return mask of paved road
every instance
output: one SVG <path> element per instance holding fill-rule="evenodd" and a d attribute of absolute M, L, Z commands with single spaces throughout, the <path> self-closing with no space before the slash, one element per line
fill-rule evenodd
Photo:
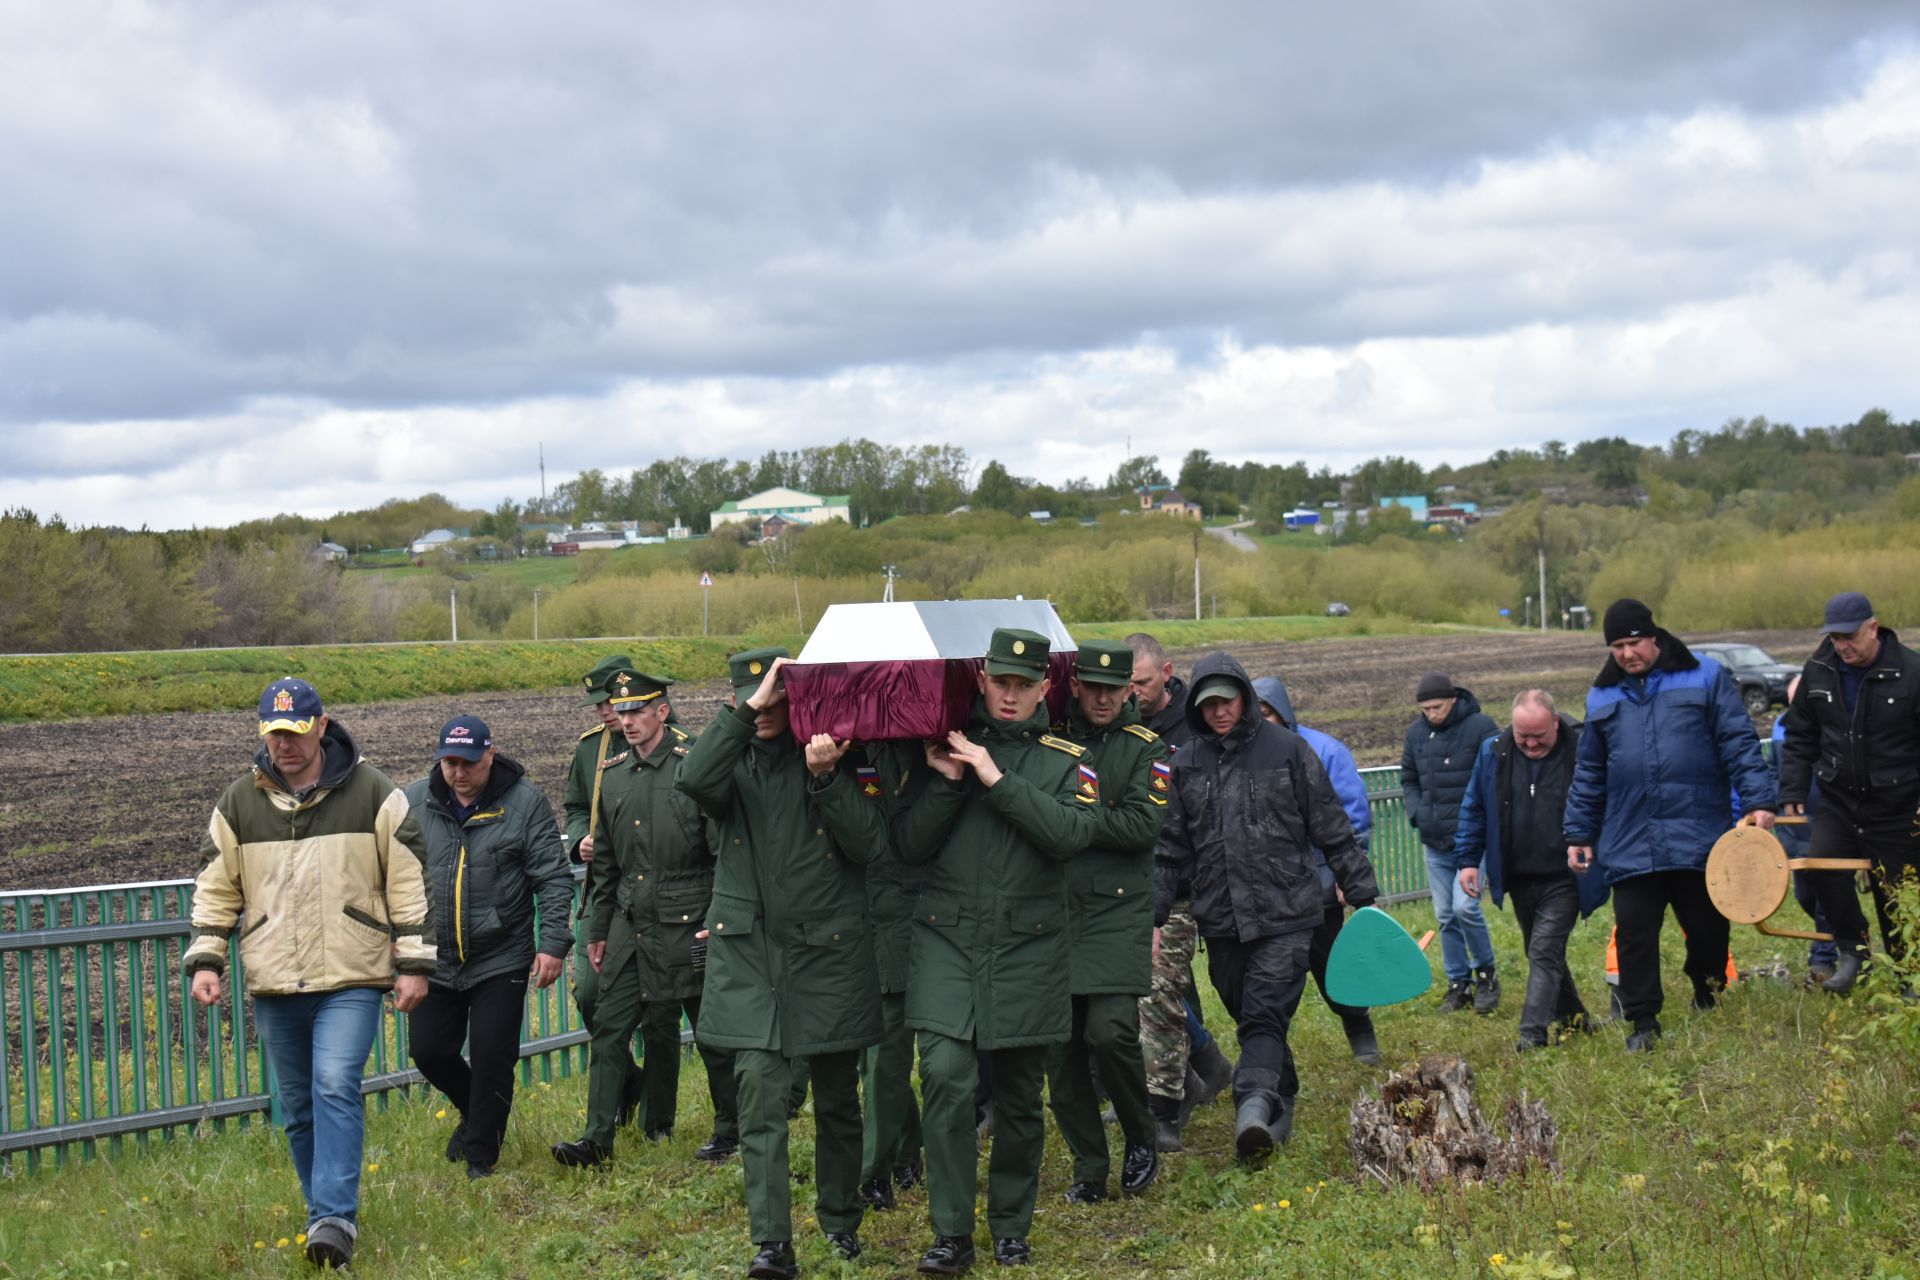
<path fill-rule="evenodd" d="M 1239 531 L 1252 526 L 1254 522 L 1244 521 L 1230 526 L 1206 526 L 1204 532 L 1221 540 L 1231 547 L 1246 553 L 1255 553 L 1258 549 L 1258 545 Z"/>

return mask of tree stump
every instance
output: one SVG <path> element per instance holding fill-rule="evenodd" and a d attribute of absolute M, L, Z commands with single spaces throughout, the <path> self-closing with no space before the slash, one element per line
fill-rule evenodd
<path fill-rule="evenodd" d="M 1428 1193 L 1445 1184 L 1488 1182 L 1496 1184 L 1533 1166 L 1558 1177 L 1557 1128 L 1542 1102 L 1521 1096 L 1506 1103 L 1506 1139 L 1495 1135 L 1472 1096 L 1472 1068 L 1456 1054 L 1435 1054 L 1423 1059 L 1411 1070 L 1391 1073 L 1376 1095 L 1362 1092 L 1350 1112 L 1350 1148 L 1360 1171 L 1387 1186 L 1411 1181 Z"/>

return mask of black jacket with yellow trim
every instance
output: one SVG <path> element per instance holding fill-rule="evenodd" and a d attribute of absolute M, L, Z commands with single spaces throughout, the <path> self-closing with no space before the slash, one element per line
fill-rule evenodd
<path fill-rule="evenodd" d="M 508 757 L 496 754 L 489 779 L 472 814 L 462 823 L 455 818 L 453 796 L 438 768 L 406 787 L 407 798 L 425 836 L 436 920 L 441 921 L 438 965 L 432 981 L 461 991 L 504 973 L 527 972 L 537 950 L 563 959 L 570 948 L 569 912 L 574 886 L 556 819 L 546 798 L 525 777 L 522 765 Z M 536 944 L 536 900 L 539 938 Z"/>

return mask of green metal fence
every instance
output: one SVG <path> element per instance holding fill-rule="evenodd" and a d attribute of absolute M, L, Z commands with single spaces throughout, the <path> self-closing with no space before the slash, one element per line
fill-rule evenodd
<path fill-rule="evenodd" d="M 193 1003 L 181 965 L 190 930 L 192 881 L 176 881 L 0 894 L 0 1165 L 20 1156 L 32 1170 L 49 1150 L 57 1164 L 75 1150 L 86 1156 L 200 1125 L 246 1124 L 271 1110 L 269 1067 L 244 995 L 236 943 L 224 1002 L 206 1010 Z M 570 967 L 557 984 L 529 994 L 521 1034 L 522 1082 L 569 1076 L 587 1066 L 587 1038 L 570 995 Z M 1418 838 L 1405 821 L 1397 768 L 1363 769 L 1374 817 L 1372 855 L 1384 902 L 1425 897 L 1425 867 Z M 389 1001 L 363 1087 L 384 1110 L 390 1092 L 422 1082 L 407 1060 L 406 1019 L 394 1016 Z"/>

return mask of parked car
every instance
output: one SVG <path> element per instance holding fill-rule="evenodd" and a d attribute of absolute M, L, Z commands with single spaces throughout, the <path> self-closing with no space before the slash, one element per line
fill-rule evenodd
<path fill-rule="evenodd" d="M 1748 711 L 1755 718 L 1765 716 L 1774 705 L 1786 705 L 1788 683 L 1802 668 L 1778 662 L 1756 645 L 1737 643 L 1702 643 L 1689 646 L 1696 655 L 1712 657 L 1728 670 L 1735 680 Z"/>
<path fill-rule="evenodd" d="M 1336 601 L 1328 604 L 1325 611 L 1327 617 L 1345 617 L 1350 616 L 1351 610 L 1348 604 Z"/>

